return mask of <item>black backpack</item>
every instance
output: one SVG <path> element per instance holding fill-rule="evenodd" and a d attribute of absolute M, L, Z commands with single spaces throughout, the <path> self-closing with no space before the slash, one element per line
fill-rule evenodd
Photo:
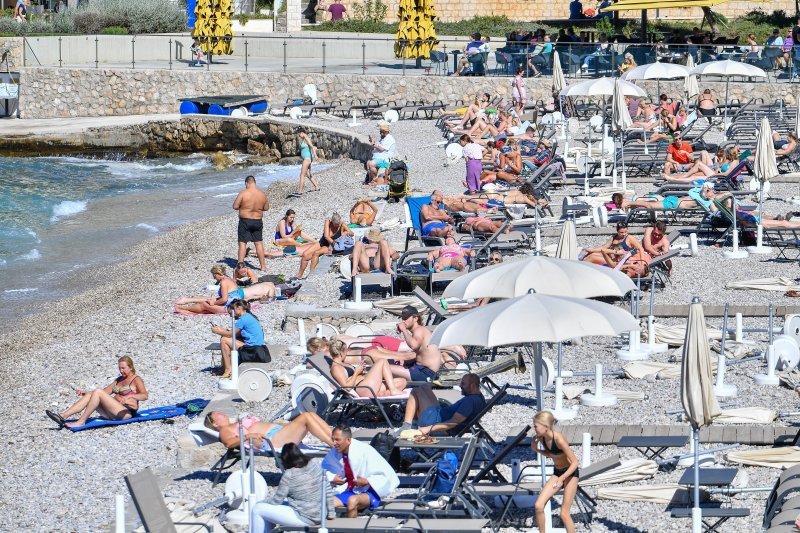
<path fill-rule="evenodd" d="M 390 434 L 388 430 L 374 435 L 370 442 L 370 444 L 389 464 L 396 472 L 400 466 L 401 460 L 400 449 L 395 446 L 397 438 Z"/>
<path fill-rule="evenodd" d="M 387 196 L 387 201 L 392 202 L 396 202 L 407 195 L 408 191 L 408 169 L 406 163 L 401 160 L 392 160 L 388 170 L 388 180 L 389 188 Z"/>

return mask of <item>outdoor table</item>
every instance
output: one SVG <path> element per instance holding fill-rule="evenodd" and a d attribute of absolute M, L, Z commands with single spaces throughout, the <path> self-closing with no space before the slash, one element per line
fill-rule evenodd
<path fill-rule="evenodd" d="M 464 447 L 468 442 L 468 440 L 456 437 L 434 437 L 438 441 L 435 443 L 418 443 L 412 440 L 400 439 L 396 441 L 395 446 L 401 449 L 410 449 L 414 451 L 423 462 L 430 462 L 439 454 L 447 450 L 458 450 Z"/>
<path fill-rule="evenodd" d="M 617 446 L 621 448 L 628 447 L 634 448 L 641 453 L 648 460 L 663 459 L 663 453 L 669 448 L 685 446 L 689 440 L 689 435 L 681 435 L 679 436 L 625 436 L 620 439 Z"/>
<path fill-rule="evenodd" d="M 713 486 L 722 487 L 729 486 L 733 481 L 738 471 L 736 468 L 699 468 L 699 486 Z M 683 474 L 677 484 L 684 485 L 694 485 L 694 467 L 689 467 Z"/>

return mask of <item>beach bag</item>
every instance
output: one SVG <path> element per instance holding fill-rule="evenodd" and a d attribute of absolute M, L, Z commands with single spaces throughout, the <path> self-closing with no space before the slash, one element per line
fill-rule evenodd
<path fill-rule="evenodd" d="M 401 460 L 400 449 L 395 446 L 397 438 L 390 434 L 388 430 L 374 435 L 370 442 L 370 444 L 389 464 L 396 472 L 400 468 Z"/>
<path fill-rule="evenodd" d="M 435 480 L 431 492 L 433 494 L 450 494 L 454 488 L 456 475 L 458 468 L 458 460 L 455 454 L 451 451 L 447 451 L 437 463 Z"/>
<path fill-rule="evenodd" d="M 349 254 L 354 247 L 355 243 L 353 236 L 349 234 L 340 236 L 338 239 L 336 239 L 332 246 L 334 252 L 341 254 Z"/>

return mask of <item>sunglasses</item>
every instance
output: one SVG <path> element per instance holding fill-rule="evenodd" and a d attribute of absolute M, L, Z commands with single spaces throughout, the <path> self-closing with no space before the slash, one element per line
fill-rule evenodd
<path fill-rule="evenodd" d="M 490 264 L 491 263 L 500 263 L 500 258 L 494 257 L 493 257 L 489 259 Z"/>

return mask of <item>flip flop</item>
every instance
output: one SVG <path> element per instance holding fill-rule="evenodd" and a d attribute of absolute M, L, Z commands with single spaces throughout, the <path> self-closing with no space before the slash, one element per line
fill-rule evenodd
<path fill-rule="evenodd" d="M 59 425 L 59 429 L 61 429 L 65 426 L 66 422 L 66 421 L 63 417 L 56 413 L 50 410 L 46 410 L 45 412 L 48 417 Z"/>
<path fill-rule="evenodd" d="M 800 291 L 792 290 L 785 292 L 784 296 L 789 297 L 800 297 Z"/>

